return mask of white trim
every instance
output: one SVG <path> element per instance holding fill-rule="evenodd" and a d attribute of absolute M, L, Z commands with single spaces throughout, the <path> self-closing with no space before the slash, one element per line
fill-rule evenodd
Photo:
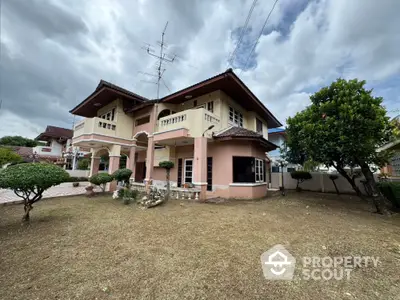
<path fill-rule="evenodd" d="M 194 159 L 192 158 L 186 158 L 188 159 L 184 159 L 183 170 L 183 184 L 184 184 L 188 183 L 186 181 L 186 161 L 192 161 L 192 175 L 191 177 L 192 179 L 190 183 L 193 183 L 194 167 Z"/>
<path fill-rule="evenodd" d="M 229 186 L 238 187 L 250 187 L 266 185 L 269 183 L 266 182 L 262 182 L 258 183 L 230 183 Z"/>
<path fill-rule="evenodd" d="M 147 135 L 148 137 L 149 135 L 149 133 L 145 131 L 140 131 L 138 132 L 133 136 L 133 140 L 136 140 L 138 135 L 143 134 L 143 133 Z"/>
<path fill-rule="evenodd" d="M 175 131 L 185 129 L 187 130 L 187 128 L 183 127 L 179 127 L 181 128 L 171 129 L 159 132 L 154 132 L 153 135 L 154 137 L 154 135 L 163 134 L 163 133 Z"/>
<path fill-rule="evenodd" d="M 85 135 L 95 135 L 107 137 L 119 139 L 129 141 L 134 141 L 133 139 L 129 139 L 115 136 L 107 135 L 99 133 L 91 132 L 93 133 L 82 133 L 82 134 L 78 136 L 74 136 L 72 139 L 72 140 L 82 136 Z"/>
<path fill-rule="evenodd" d="M 209 183 L 205 182 L 191 182 L 195 185 L 206 185 Z"/>
<path fill-rule="evenodd" d="M 93 139 L 82 139 L 84 140 L 79 140 L 79 141 L 74 143 L 73 145 L 76 145 L 77 143 L 86 142 L 92 143 L 94 142 L 110 144 L 114 145 L 118 145 L 131 147 L 133 146 L 132 144 L 128 144 L 115 142 L 101 140 Z M 93 148 L 93 146 L 89 145 L 90 148 Z"/>

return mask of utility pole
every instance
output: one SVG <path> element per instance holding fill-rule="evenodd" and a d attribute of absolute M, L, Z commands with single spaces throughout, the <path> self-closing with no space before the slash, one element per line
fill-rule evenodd
<path fill-rule="evenodd" d="M 157 99 L 159 99 L 160 89 L 160 83 L 162 82 L 167 89 L 169 90 L 168 86 L 167 86 L 162 77 L 164 73 L 166 70 L 163 65 L 165 63 L 171 63 L 175 60 L 176 56 L 176 55 L 172 56 L 172 57 L 168 55 L 164 52 L 164 48 L 166 48 L 164 37 L 167 29 L 168 23 L 167 21 L 161 36 L 161 41 L 158 41 L 159 47 L 160 45 L 160 50 L 159 55 L 152 53 L 155 50 L 152 50 L 150 45 L 148 44 L 146 48 L 145 48 L 148 54 L 158 59 L 157 66 L 157 74 L 153 74 L 142 72 L 139 73 L 150 76 L 158 78 L 156 82 L 146 81 L 147 82 L 157 84 Z"/>

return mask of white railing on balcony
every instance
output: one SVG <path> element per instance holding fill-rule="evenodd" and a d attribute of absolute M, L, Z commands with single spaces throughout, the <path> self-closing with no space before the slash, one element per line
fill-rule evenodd
<path fill-rule="evenodd" d="M 86 118 L 75 125 L 74 130 L 74 137 L 77 137 L 83 134 L 101 134 L 111 136 L 116 136 L 116 132 L 117 126 L 116 122 L 107 120 L 105 119 L 95 117 L 93 118 Z"/>
<path fill-rule="evenodd" d="M 189 130 L 190 137 L 199 137 L 209 126 L 214 125 L 213 131 L 219 130 L 221 126 L 220 122 L 220 118 L 212 113 L 203 108 L 199 108 L 195 109 L 191 109 L 187 110 L 174 114 L 161 118 L 158 122 L 158 127 L 156 131 L 157 133 L 161 133 L 167 131 L 183 128 Z"/>

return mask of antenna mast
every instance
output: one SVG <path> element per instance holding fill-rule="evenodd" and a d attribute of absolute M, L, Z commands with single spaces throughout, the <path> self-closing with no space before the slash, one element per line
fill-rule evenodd
<path fill-rule="evenodd" d="M 164 38 L 166 30 L 167 30 L 168 22 L 167 22 L 162 33 L 161 37 L 161 41 L 157 41 L 160 47 L 160 51 L 159 55 L 152 53 L 155 50 L 152 50 L 150 45 L 148 43 L 146 50 L 148 54 L 158 59 L 157 66 L 157 74 L 152 74 L 141 72 L 142 74 L 152 76 L 157 78 L 157 82 L 149 82 L 152 83 L 157 84 L 157 99 L 159 99 L 160 85 L 161 82 L 165 85 L 167 89 L 169 89 L 162 78 L 163 75 L 166 70 L 163 66 L 163 63 L 171 63 L 175 60 L 176 56 L 177 55 L 175 55 L 170 58 L 164 51 L 167 47 L 165 44 Z"/>

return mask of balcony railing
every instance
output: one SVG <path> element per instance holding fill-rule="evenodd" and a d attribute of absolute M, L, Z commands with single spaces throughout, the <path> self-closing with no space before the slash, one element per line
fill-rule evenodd
<path fill-rule="evenodd" d="M 87 118 L 76 124 L 74 128 L 74 138 L 84 134 L 100 134 L 110 136 L 116 136 L 117 125 L 116 122 L 107 120 L 100 118 L 95 117 L 93 118 Z"/>
<path fill-rule="evenodd" d="M 220 118 L 212 113 L 203 108 L 197 108 L 183 111 L 178 113 L 167 116 L 159 119 L 157 129 L 156 131 L 159 133 L 183 128 L 188 129 L 191 137 L 198 137 L 202 135 L 204 131 L 212 125 L 214 125 L 213 131 L 219 130 L 221 126 L 220 122 Z M 210 131 L 207 135 L 211 135 Z"/>

